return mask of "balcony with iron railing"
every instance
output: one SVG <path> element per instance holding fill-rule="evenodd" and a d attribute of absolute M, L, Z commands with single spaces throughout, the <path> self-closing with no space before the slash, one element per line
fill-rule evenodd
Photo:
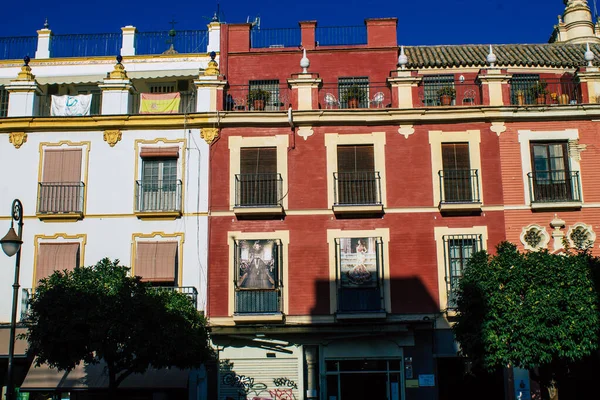
<path fill-rule="evenodd" d="M 136 180 L 136 203 L 135 213 L 139 218 L 168 217 L 179 217 L 182 213 L 182 181 L 171 179 L 169 180 Z"/>
<path fill-rule="evenodd" d="M 555 171 L 532 172 L 528 173 L 529 187 L 529 191 L 532 209 L 545 209 L 580 208 L 582 204 L 580 180 L 578 171 L 555 170 Z"/>
<path fill-rule="evenodd" d="M 234 313 L 239 316 L 246 316 L 271 315 L 278 318 L 282 312 L 281 292 L 279 288 L 266 290 L 252 289 L 244 289 L 236 288 L 235 295 L 235 306 Z"/>
<path fill-rule="evenodd" d="M 52 115 L 52 95 L 45 94 L 38 96 L 38 101 L 36 115 L 42 117 L 55 116 L 57 115 Z M 101 115 L 101 108 L 102 96 L 100 92 L 92 93 L 92 99 L 90 104 L 89 115 Z"/>
<path fill-rule="evenodd" d="M 195 113 L 197 109 L 196 92 L 194 91 L 183 91 L 179 93 L 179 105 L 176 110 L 168 111 L 168 113 L 173 113 L 186 114 Z M 158 110 L 154 112 L 152 110 L 142 110 L 141 105 L 141 93 L 136 93 L 131 96 L 130 112 L 132 115 L 153 113 L 159 114 L 162 112 Z"/>
<path fill-rule="evenodd" d="M 477 169 L 447 169 L 438 171 L 440 187 L 440 202 L 439 207 L 441 211 L 476 211 L 481 209 L 481 202 L 479 188 L 479 173 Z"/>
<path fill-rule="evenodd" d="M 239 111 L 272 112 L 287 111 L 291 103 L 290 89 L 285 85 L 277 84 L 275 85 L 266 85 L 264 87 L 249 85 L 231 85 L 225 89 L 223 110 L 227 111 Z"/>
<path fill-rule="evenodd" d="M 37 216 L 41 219 L 79 219 L 83 218 L 83 209 L 85 194 L 85 186 L 83 182 L 38 182 Z"/>
<path fill-rule="evenodd" d="M 324 84 L 319 90 L 318 101 L 320 109 L 371 109 L 390 108 L 392 103 L 390 87 L 385 83 L 363 83 L 353 84 L 339 83 L 337 84 Z"/>
<path fill-rule="evenodd" d="M 183 287 L 175 286 L 154 286 L 150 289 L 157 291 L 165 291 L 169 292 L 173 291 L 187 295 L 190 300 L 194 305 L 197 310 L 198 306 L 198 292 L 196 288 L 192 286 L 181 286 Z"/>
<path fill-rule="evenodd" d="M 458 106 L 481 106 L 483 103 L 482 94 L 480 85 L 472 83 L 462 83 L 459 81 L 433 81 L 424 81 L 418 86 L 416 107 Z"/>
<path fill-rule="evenodd" d="M 510 83 L 510 100 L 512 105 L 522 106 L 535 105 L 573 105 L 582 104 L 580 84 L 571 76 L 560 79 L 541 79 L 533 77 L 530 79 L 522 79 L 516 80 Z"/>
<path fill-rule="evenodd" d="M 281 174 L 277 173 L 261 173 L 257 174 L 235 174 L 235 197 L 234 212 L 238 215 L 280 215 L 284 212 L 282 202 L 283 180 Z"/>
<path fill-rule="evenodd" d="M 356 172 L 334 172 L 334 198 L 333 211 L 337 214 L 375 214 L 383 212 L 383 205 L 381 195 L 381 179 L 379 171 L 358 171 Z"/>
<path fill-rule="evenodd" d="M 354 314 L 373 313 L 385 313 L 383 292 L 380 286 L 375 287 L 359 288 L 348 288 L 340 287 L 338 288 L 337 309 L 338 313 Z"/>

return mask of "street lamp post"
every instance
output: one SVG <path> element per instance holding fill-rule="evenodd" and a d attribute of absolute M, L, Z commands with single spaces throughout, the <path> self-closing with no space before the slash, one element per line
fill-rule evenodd
<path fill-rule="evenodd" d="M 23 224 L 23 208 L 20 200 L 15 199 L 12 204 L 12 215 L 11 226 L 8 232 L 0 241 L 2 249 L 7 256 L 11 257 L 16 254 L 15 267 L 15 275 L 13 287 L 12 309 L 10 331 L 8 362 L 8 377 L 6 397 L 7 400 L 15 400 L 14 379 L 14 351 L 16 336 L 16 321 L 19 281 L 21 252 Z M 18 228 L 18 234 L 14 229 L 14 223 L 16 220 Z"/>

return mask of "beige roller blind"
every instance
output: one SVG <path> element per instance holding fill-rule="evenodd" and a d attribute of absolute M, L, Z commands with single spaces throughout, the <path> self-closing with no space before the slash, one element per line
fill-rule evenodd
<path fill-rule="evenodd" d="M 74 270 L 79 264 L 79 243 L 40 243 L 39 245 L 36 269 L 36 282 L 47 277 L 57 270 Z"/>
<path fill-rule="evenodd" d="M 82 149 L 78 148 L 79 149 L 48 149 L 44 151 L 42 182 L 67 183 L 81 182 Z"/>
<path fill-rule="evenodd" d="M 141 147 L 140 158 L 179 158 L 179 146 L 161 146 L 159 147 Z"/>
<path fill-rule="evenodd" d="M 142 277 L 142 281 L 153 282 L 163 282 L 174 283 L 177 259 L 178 242 L 152 241 L 137 242 L 136 260 L 135 263 L 135 275 Z"/>

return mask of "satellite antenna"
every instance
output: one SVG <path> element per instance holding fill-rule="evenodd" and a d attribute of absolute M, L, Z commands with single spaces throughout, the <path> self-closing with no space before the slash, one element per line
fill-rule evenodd
<path fill-rule="evenodd" d="M 259 29 L 260 31 L 260 24 L 261 20 L 259 15 L 257 15 L 254 20 L 255 21 L 251 22 L 251 28 L 252 28 L 256 27 L 258 31 Z M 250 18 L 248 15 L 246 23 L 250 23 Z"/>

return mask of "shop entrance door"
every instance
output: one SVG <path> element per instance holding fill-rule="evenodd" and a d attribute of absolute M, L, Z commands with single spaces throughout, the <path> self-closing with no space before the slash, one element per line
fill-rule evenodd
<path fill-rule="evenodd" d="M 363 400 L 370 399 L 393 400 L 402 400 L 400 360 L 363 359 L 359 360 L 326 360 L 327 380 L 327 400 Z"/>

